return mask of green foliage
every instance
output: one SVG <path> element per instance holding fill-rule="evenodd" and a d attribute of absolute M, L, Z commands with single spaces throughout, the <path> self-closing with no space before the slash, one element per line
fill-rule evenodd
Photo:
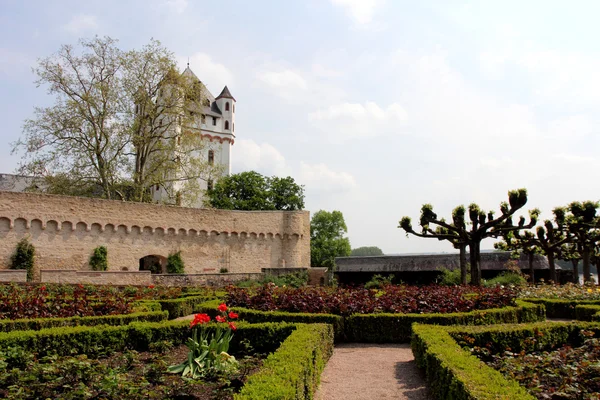
<path fill-rule="evenodd" d="M 383 251 L 380 248 L 376 246 L 364 246 L 362 247 L 356 248 L 351 250 L 351 256 L 375 256 L 384 255 Z"/>
<path fill-rule="evenodd" d="M 304 208 L 304 190 L 303 186 L 296 184 L 293 178 L 266 177 L 254 171 L 248 171 L 223 177 L 218 180 L 213 189 L 207 191 L 208 202 L 213 208 L 233 210 L 300 210 Z"/>
<path fill-rule="evenodd" d="M 572 319 L 576 319 L 576 307 L 580 305 L 600 305 L 600 300 L 553 299 L 527 298 L 523 298 L 523 301 L 531 303 L 544 305 L 546 312 L 546 317 L 549 318 Z"/>
<path fill-rule="evenodd" d="M 161 300 L 157 301 L 160 305 L 161 309 L 168 312 L 169 320 L 189 315 L 200 310 L 199 306 L 207 301 L 211 296 L 189 296 L 181 298 L 168 300 Z"/>
<path fill-rule="evenodd" d="M 395 278 L 393 274 L 391 274 L 386 277 L 380 274 L 375 274 L 365 285 L 365 289 L 380 289 L 388 285 L 391 285 L 394 278 Z"/>
<path fill-rule="evenodd" d="M 492 286 L 501 285 L 506 286 L 510 285 L 519 286 L 527 286 L 527 280 L 519 273 L 507 271 L 504 271 L 494 278 L 484 281 L 484 286 Z"/>
<path fill-rule="evenodd" d="M 576 305 L 575 310 L 576 319 L 580 321 L 594 321 L 596 316 L 600 316 L 600 304 L 595 305 Z"/>
<path fill-rule="evenodd" d="M 251 375 L 239 394 L 234 395 L 235 400 L 288 400 L 312 398 L 320 380 L 320 375 L 333 351 L 333 332 L 331 326 L 323 324 L 312 324 L 310 325 L 298 325 L 296 330 L 283 342 L 279 349 L 265 360 L 263 367 L 258 373 Z"/>
<path fill-rule="evenodd" d="M 311 250 L 311 266 L 316 267 L 326 267 L 332 270 L 335 268 L 335 258 L 347 256 L 351 255 L 351 246 L 348 238 L 343 236 L 347 233 L 347 227 L 342 212 L 338 211 L 329 212 L 321 210 L 315 213 L 311 220 L 311 240 L 310 244 Z"/>
<path fill-rule="evenodd" d="M 169 254 L 167 258 L 167 263 L 166 267 L 167 273 L 172 274 L 183 274 L 185 269 L 185 265 L 181 256 L 181 251 L 177 251 Z"/>
<path fill-rule="evenodd" d="M 7 332 L 21 330 L 38 330 L 56 327 L 79 326 L 87 326 L 108 325 L 113 326 L 126 325 L 132 322 L 159 322 L 167 319 L 169 313 L 160 311 L 143 312 L 121 315 L 105 315 L 89 317 L 51 318 L 20 319 L 14 320 L 0 320 L 0 332 Z"/>
<path fill-rule="evenodd" d="M 236 286 L 245 288 L 252 287 L 259 287 L 263 285 L 268 283 L 272 283 L 277 286 L 284 287 L 282 286 L 297 288 L 302 287 L 307 285 L 308 281 L 308 270 L 302 270 L 294 273 L 278 275 L 278 276 L 266 274 L 262 279 L 258 280 L 247 280 L 241 281 L 236 283 Z"/>
<path fill-rule="evenodd" d="M 106 271 L 108 267 L 107 258 L 107 248 L 104 246 L 97 246 L 94 250 L 89 262 L 90 265 L 93 271 Z"/>
<path fill-rule="evenodd" d="M 16 247 L 15 253 L 11 256 L 11 269 L 23 269 L 27 270 L 27 281 L 33 281 L 33 271 L 35 259 L 35 247 L 31 244 L 27 238 L 23 238 L 23 239 L 19 241 Z"/>
<path fill-rule="evenodd" d="M 436 282 L 440 285 L 450 286 L 455 285 L 461 285 L 461 272 L 459 269 L 451 270 L 444 268 L 439 268 L 440 274 Z M 467 282 L 470 282 L 470 277 L 467 277 Z"/>
<path fill-rule="evenodd" d="M 375 343 L 405 343 L 409 341 L 413 332 L 411 327 L 413 323 L 443 325 L 483 325 L 543 321 L 545 316 L 543 307 L 523 302 L 519 302 L 517 307 L 507 307 L 500 309 L 492 309 L 462 313 L 438 314 L 390 314 L 386 313 L 361 315 L 357 314 L 344 318 L 345 339 L 350 342 Z"/>
<path fill-rule="evenodd" d="M 497 371 L 487 366 L 468 350 L 462 349 L 444 328 L 432 325 L 415 324 L 413 328 L 414 334 L 411 341 L 411 347 L 418 367 L 424 370 L 429 384 L 429 389 L 434 397 L 441 400 L 469 400 L 473 399 L 484 400 L 500 399 L 523 400 L 531 400 L 535 398 L 530 395 L 514 381 L 506 379 Z"/>

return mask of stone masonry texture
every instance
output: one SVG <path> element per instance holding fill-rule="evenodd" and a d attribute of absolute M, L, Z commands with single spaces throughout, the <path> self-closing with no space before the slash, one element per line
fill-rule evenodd
<path fill-rule="evenodd" d="M 40 280 L 40 270 L 69 270 L 90 271 L 89 260 L 94 248 L 104 245 L 108 248 L 108 271 L 138 271 L 141 258 L 151 255 L 166 257 L 171 252 L 180 251 L 186 267 L 186 274 L 218 273 L 224 268 L 230 273 L 260 273 L 262 268 L 305 268 L 310 266 L 310 217 L 308 211 L 237 211 L 185 208 L 181 207 L 84 198 L 0 191 L 0 269 L 7 269 L 18 241 L 27 236 L 36 249 L 35 279 Z"/>

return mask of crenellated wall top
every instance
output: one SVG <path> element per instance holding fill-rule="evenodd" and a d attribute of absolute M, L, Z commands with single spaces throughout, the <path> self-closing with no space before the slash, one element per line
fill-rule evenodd
<path fill-rule="evenodd" d="M 57 230 L 68 229 L 76 230 L 78 226 L 88 231 L 98 229 L 103 232 L 124 229 L 129 233 L 133 231 L 182 235 L 214 235 L 259 237 L 302 238 L 310 236 L 310 217 L 308 211 L 238 211 L 188 208 L 173 206 L 65 196 L 0 191 L 0 219 L 7 219 L 12 228 L 16 220 L 22 219 L 29 228 L 34 221 L 45 229 L 49 223 L 56 224 Z"/>

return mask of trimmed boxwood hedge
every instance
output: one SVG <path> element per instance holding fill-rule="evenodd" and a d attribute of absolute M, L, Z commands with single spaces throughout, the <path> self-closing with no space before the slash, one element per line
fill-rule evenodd
<path fill-rule="evenodd" d="M 308 324 L 274 323 L 253 324 L 239 322 L 231 343 L 230 352 L 237 355 L 243 354 L 249 343 L 255 353 L 274 353 L 267 357 L 260 370 L 249 378 L 241 393 L 235 396 L 236 399 L 290 399 L 312 398 L 319 383 L 321 373 L 333 351 L 333 327 L 327 324 Z M 129 325 L 116 327 L 110 326 L 88 327 L 84 326 L 43 329 L 38 331 L 17 331 L 0 334 L 0 351 L 5 351 L 9 348 L 22 347 L 41 356 L 48 354 L 70 355 L 75 353 L 93 355 L 99 352 L 121 351 L 125 349 L 147 350 L 151 343 L 163 340 L 170 340 L 176 343 L 183 343 L 190 333 L 189 321 L 165 321 L 158 323 L 133 323 Z M 217 324 L 207 324 L 207 329 L 215 329 Z"/>
<path fill-rule="evenodd" d="M 534 398 L 514 380 L 508 379 L 470 353 L 469 349 L 464 349 L 456 342 L 468 341 L 469 346 L 485 346 L 492 353 L 503 352 L 508 346 L 515 353 L 532 345 L 524 339 L 536 338 L 535 348 L 544 350 L 557 347 L 565 343 L 580 345 L 579 330 L 584 329 L 600 332 L 600 324 L 584 322 L 572 323 L 548 322 L 543 323 L 478 326 L 454 326 L 442 327 L 431 325 L 414 324 L 411 345 L 417 365 L 425 371 L 431 392 L 437 399 L 504 399 L 529 400 Z"/>
<path fill-rule="evenodd" d="M 0 332 L 7 332 L 19 330 L 37 330 L 55 327 L 80 326 L 87 326 L 108 325 L 113 326 L 126 325 L 132 322 L 158 322 L 166 320 L 168 316 L 168 312 L 158 311 L 151 312 L 141 312 L 129 314 L 100 316 L 59 318 L 46 318 L 28 319 L 6 320 L 0 320 Z"/>
<path fill-rule="evenodd" d="M 330 314 L 315 314 L 274 311 L 262 311 L 236 307 L 231 308 L 234 312 L 238 313 L 241 320 L 252 322 L 274 322 L 279 321 L 309 323 L 326 323 L 334 325 L 335 341 L 383 343 L 409 343 L 411 336 L 411 325 L 415 322 L 443 325 L 477 325 L 541 321 L 545 320 L 545 310 L 543 305 L 529 303 L 517 300 L 518 307 L 510 307 L 475 311 L 463 313 L 435 314 L 356 314 L 346 317 Z M 201 304 L 195 312 L 202 312 L 214 316 L 220 300 L 213 300 Z"/>
<path fill-rule="evenodd" d="M 240 393 L 235 395 L 233 399 L 240 400 L 311 399 L 319 384 L 321 373 L 333 351 L 333 330 L 331 325 L 325 324 L 298 324 L 296 329 L 282 344 L 277 351 L 269 356 L 264 362 L 259 372 L 249 377 L 248 381 L 242 389 Z"/>
<path fill-rule="evenodd" d="M 160 300 L 148 301 L 148 303 L 153 302 L 160 304 L 162 310 L 167 311 L 169 315 L 168 319 L 173 319 L 189 315 L 193 313 L 198 311 L 200 305 L 206 302 L 211 297 L 203 296 L 188 296 L 188 297 L 166 300 Z"/>
<path fill-rule="evenodd" d="M 525 298 L 521 300 L 531 303 L 546 305 L 546 318 L 576 319 L 576 307 L 579 305 L 600 305 L 600 301 L 596 300 L 581 300 L 559 299 L 529 298 Z"/>
<path fill-rule="evenodd" d="M 576 319 L 582 321 L 600 321 L 600 304 L 598 305 L 577 305 L 575 308 Z"/>

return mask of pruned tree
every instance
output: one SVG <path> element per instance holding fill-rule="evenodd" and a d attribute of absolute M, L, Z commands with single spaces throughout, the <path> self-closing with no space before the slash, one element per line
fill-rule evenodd
<path fill-rule="evenodd" d="M 556 265 L 555 260 L 559 254 L 562 246 L 571 239 L 565 229 L 565 209 L 558 207 L 553 210 L 554 220 L 545 220 L 543 226 L 538 226 L 535 234 L 529 231 L 510 231 L 502 235 L 504 241 L 495 244 L 495 248 L 503 250 L 520 251 L 528 256 L 529 266 L 530 281 L 534 283 L 534 275 L 533 262 L 535 254 L 540 254 L 547 257 L 549 266 L 550 278 L 551 282 L 557 282 Z"/>
<path fill-rule="evenodd" d="M 431 219 L 434 215 L 433 208 L 429 203 L 422 206 L 420 220 L 421 232 L 414 231 L 410 217 L 403 217 L 399 223 L 399 227 L 405 230 L 407 237 L 409 233 L 419 237 L 428 238 L 435 238 L 439 240 L 447 240 L 452 243 L 453 247 L 459 250 L 459 254 L 461 277 L 461 284 L 467 284 L 468 267 L 466 259 L 466 248 L 468 244 L 468 236 L 462 232 L 466 231 L 465 216 L 465 209 L 462 205 L 455 208 L 452 212 L 452 226 L 458 229 L 452 230 L 442 226 L 436 226 L 434 231 L 430 226 Z M 443 218 L 441 222 L 446 223 Z"/>
<path fill-rule="evenodd" d="M 598 202 L 588 201 L 583 202 L 572 202 L 566 208 L 565 227 L 569 234 L 573 236 L 573 241 L 577 246 L 577 251 L 580 253 L 583 266 L 584 283 L 591 280 L 591 272 L 590 268 L 591 262 L 591 258 L 597 245 L 600 241 L 600 218 L 597 214 L 597 210 L 600 205 Z"/>
<path fill-rule="evenodd" d="M 526 225 L 526 220 L 522 215 L 517 225 L 513 225 L 512 216 L 527 203 L 527 189 L 519 189 L 508 192 L 509 201 L 500 203 L 501 215 L 495 219 L 492 211 L 486 213 L 475 203 L 470 204 L 468 208 L 468 217 L 470 221 L 470 226 L 452 223 L 448 223 L 443 219 L 438 219 L 431 206 L 426 204 L 422 207 L 420 224 L 430 230 L 429 226 L 434 225 L 444 230 L 432 230 L 441 234 L 451 234 L 466 242 L 469 249 L 469 258 L 471 269 L 471 283 L 475 285 L 481 285 L 481 267 L 480 244 L 485 238 L 498 237 L 511 231 L 529 229 L 535 225 L 540 212 L 536 209 L 529 211 L 530 222 Z M 402 219 L 400 226 L 402 228 Z"/>
<path fill-rule="evenodd" d="M 581 252 L 577 243 L 572 242 L 568 242 L 559 247 L 558 252 L 557 259 L 566 261 L 570 261 L 572 265 L 573 277 L 573 283 L 578 284 L 580 280 L 579 275 L 579 270 L 578 266 L 579 262 L 582 258 L 581 256 Z"/>

